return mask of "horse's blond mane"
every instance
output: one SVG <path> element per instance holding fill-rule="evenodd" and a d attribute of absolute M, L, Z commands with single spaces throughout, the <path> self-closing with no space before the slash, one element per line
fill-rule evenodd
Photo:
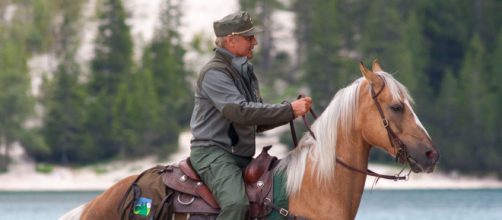
<path fill-rule="evenodd" d="M 287 177 L 287 182 L 286 186 L 288 194 L 292 195 L 300 190 L 304 174 L 308 156 L 313 169 L 316 171 L 311 174 L 316 176 L 319 183 L 326 184 L 333 180 L 336 162 L 336 144 L 338 135 L 348 135 L 353 128 L 358 107 L 358 102 L 360 87 L 364 78 L 361 77 L 348 86 L 338 91 L 325 110 L 313 124 L 311 128 L 317 138 L 315 140 L 310 134 L 306 133 L 300 141 L 297 148 L 291 151 L 279 164 L 276 170 L 280 172 L 284 171 Z M 412 102 L 407 90 L 403 85 L 393 78 L 393 76 L 385 72 L 376 72 L 385 80 L 387 88 L 392 95 L 394 100 L 402 100 L 407 99 Z M 338 128 L 342 129 L 339 132 Z M 340 124 L 344 126 L 337 126 Z"/>

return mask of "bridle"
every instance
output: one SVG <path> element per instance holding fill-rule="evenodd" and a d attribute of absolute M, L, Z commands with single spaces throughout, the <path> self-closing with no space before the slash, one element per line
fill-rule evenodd
<path fill-rule="evenodd" d="M 382 80 L 383 84 L 379 91 L 376 94 L 373 86 L 371 86 L 371 94 L 378 111 L 381 117 L 384 128 L 386 128 L 389 139 L 390 142 L 392 147 L 396 150 L 396 161 L 403 163 L 407 162 L 410 163 L 410 156 L 408 153 L 406 145 L 402 142 L 402 141 L 395 133 L 392 129 L 389 124 L 389 121 L 386 119 L 381 106 L 377 99 L 385 87 L 386 86 L 386 82 L 384 78 L 380 76 L 379 76 Z"/>
<path fill-rule="evenodd" d="M 373 99 L 382 120 L 384 128 L 386 128 L 390 143 L 393 148 L 397 150 L 396 157 L 396 161 L 399 161 L 401 163 L 407 162 L 411 165 L 410 157 L 406 146 L 400 138 L 396 134 L 392 129 L 389 124 L 389 120 L 385 118 L 382 107 L 377 98 L 381 93 L 384 89 L 386 85 L 384 78 L 380 76 L 383 82 L 382 86 L 378 92 L 375 92 L 374 88 L 370 84 L 371 90 L 371 95 Z M 389 175 L 379 174 L 375 172 L 368 169 L 364 170 L 354 167 L 340 159 L 339 157 L 336 157 L 336 162 L 348 169 L 356 172 L 371 176 L 376 177 L 375 184 L 380 178 L 387 179 L 396 181 L 401 180 L 409 180 L 409 173 L 406 175 L 400 175 L 404 169 L 395 175 Z M 291 121 L 290 124 L 294 146 L 295 148 L 298 144 L 298 139 L 297 139 L 293 121 Z M 314 134 L 310 127 L 305 115 L 301 117 L 308 131 L 312 138 L 316 139 Z M 310 108 L 310 112 L 313 118 L 317 120 L 317 116 Z M 303 97 L 303 95 L 299 95 L 298 98 L 299 99 Z"/>

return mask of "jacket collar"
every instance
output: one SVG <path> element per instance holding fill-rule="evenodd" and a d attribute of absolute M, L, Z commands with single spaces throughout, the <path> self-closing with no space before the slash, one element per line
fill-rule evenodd
<path fill-rule="evenodd" d="M 240 74 L 244 74 L 243 71 L 246 71 L 247 73 L 247 68 L 245 68 L 247 63 L 248 65 L 248 61 L 247 57 L 238 57 L 234 55 L 224 48 L 220 47 L 219 47 L 215 49 L 216 53 L 218 53 L 224 56 L 230 61 L 231 61 L 232 66 L 239 71 Z"/>

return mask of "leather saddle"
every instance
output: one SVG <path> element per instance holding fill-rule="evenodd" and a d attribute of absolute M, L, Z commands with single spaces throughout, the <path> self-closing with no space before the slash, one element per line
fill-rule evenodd
<path fill-rule="evenodd" d="M 216 200 L 213 196 L 210 190 L 202 181 L 192 167 L 188 158 L 176 164 L 168 165 L 165 172 L 162 177 L 164 184 L 169 188 L 175 191 L 173 199 L 173 208 L 175 213 L 191 213 L 192 219 L 213 219 L 219 212 L 220 208 Z M 273 210 L 265 205 L 266 201 L 273 202 L 273 178 L 272 169 L 278 162 L 277 158 L 269 155 L 268 151 L 272 146 L 266 146 L 258 156 L 252 160 L 245 170 L 244 175 L 244 179 L 246 190 L 250 204 L 248 215 L 250 219 L 263 219 Z"/>

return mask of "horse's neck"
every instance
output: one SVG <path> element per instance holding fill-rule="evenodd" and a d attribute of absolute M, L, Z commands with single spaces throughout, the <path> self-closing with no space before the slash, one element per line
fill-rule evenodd
<path fill-rule="evenodd" d="M 310 216 L 314 219 L 329 219 L 336 215 L 338 219 L 354 219 L 358 209 L 363 191 L 366 175 L 361 174 L 347 169 L 339 164 L 336 166 L 332 181 L 327 183 L 317 183 L 316 176 L 311 173 L 316 172 L 308 161 L 300 192 L 290 200 L 290 207 L 293 213 L 303 216 Z M 361 141 L 355 141 L 360 143 L 339 143 L 337 151 L 337 157 L 343 160 L 352 166 L 366 171 L 368 164 L 369 147 L 365 146 Z"/>

